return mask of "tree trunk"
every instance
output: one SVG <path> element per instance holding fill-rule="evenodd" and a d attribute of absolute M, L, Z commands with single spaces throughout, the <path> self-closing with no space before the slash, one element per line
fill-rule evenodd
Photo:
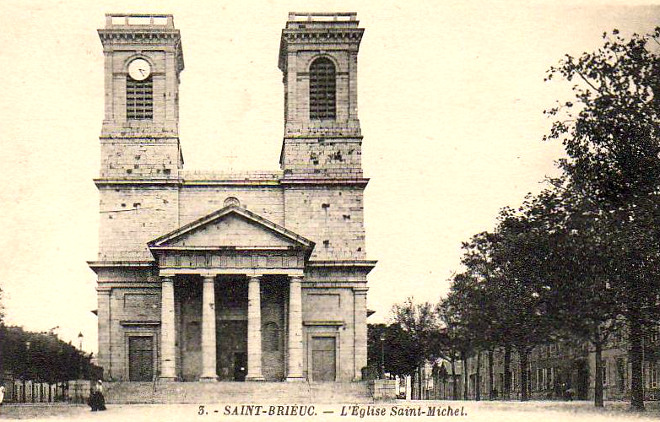
<path fill-rule="evenodd" d="M 641 324 L 637 315 L 632 315 L 632 311 L 628 317 L 629 323 L 629 339 L 630 349 L 631 371 L 631 410 L 638 411 L 645 411 L 643 392 L 642 357 L 643 352 L 642 333 Z"/>
<path fill-rule="evenodd" d="M 494 400 L 496 398 L 494 392 L 495 392 L 494 379 L 494 358 L 493 353 L 494 355 L 493 349 L 488 350 L 488 360 L 489 382 L 489 398 L 490 400 Z"/>
<path fill-rule="evenodd" d="M 422 379 L 422 364 L 418 365 L 418 390 L 419 400 L 423 400 L 424 398 L 423 399 L 422 384 L 423 386 Z"/>
<path fill-rule="evenodd" d="M 452 399 L 454 400 L 458 400 L 458 387 L 456 374 L 455 367 L 455 362 L 453 358 L 452 358 L 451 362 L 452 380 Z"/>
<path fill-rule="evenodd" d="M 521 388 L 521 392 L 520 401 L 529 401 L 528 388 L 528 375 L 527 371 L 528 363 L 528 352 L 527 348 L 518 348 L 519 353 L 521 374 L 520 378 Z"/>
<path fill-rule="evenodd" d="M 503 395 L 506 400 L 511 400 L 511 347 L 508 345 L 505 346 L 504 363 L 504 390 Z"/>
<path fill-rule="evenodd" d="M 595 379 L 594 390 L 594 403 L 595 407 L 603 407 L 603 374 L 602 349 L 602 345 L 601 341 L 594 341 L 595 351 L 595 374 L 594 381 Z"/>
<path fill-rule="evenodd" d="M 463 375 L 463 400 L 468 400 L 468 374 L 467 361 L 467 357 L 465 353 L 462 353 Z"/>
<path fill-rule="evenodd" d="M 481 357 L 481 351 L 477 351 L 476 373 L 475 380 L 475 401 L 480 401 L 481 399 L 481 380 L 480 376 L 481 362 L 480 355 Z"/>

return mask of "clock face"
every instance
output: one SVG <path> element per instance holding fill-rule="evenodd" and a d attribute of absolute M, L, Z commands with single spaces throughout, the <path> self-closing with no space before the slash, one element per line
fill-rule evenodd
<path fill-rule="evenodd" d="M 149 77 L 151 73 L 151 66 L 146 60 L 138 58 L 129 63 L 128 72 L 131 78 L 138 81 L 141 81 Z"/>

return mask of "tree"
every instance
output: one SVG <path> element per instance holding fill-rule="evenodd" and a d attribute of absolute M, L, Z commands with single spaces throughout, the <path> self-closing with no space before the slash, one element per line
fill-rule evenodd
<path fill-rule="evenodd" d="M 440 303 L 438 312 L 444 325 L 445 335 L 445 341 L 441 348 L 452 365 L 452 374 L 454 382 L 454 389 L 453 393 L 455 400 L 458 396 L 455 374 L 455 361 L 460 360 L 462 365 L 463 385 L 463 400 L 468 400 L 468 384 L 467 361 L 474 348 L 475 338 L 475 332 L 470 329 L 468 322 L 463 311 L 464 307 L 470 306 L 461 295 L 461 292 L 456 292 L 455 283 L 457 278 L 455 275 L 451 290 L 445 299 Z"/>
<path fill-rule="evenodd" d="M 477 374 L 476 381 L 479 392 L 481 379 L 479 375 L 480 355 L 481 350 L 486 351 L 488 358 L 488 376 L 489 398 L 494 400 L 494 367 L 493 356 L 495 348 L 503 344 L 510 344 L 506 336 L 506 321 L 501 320 L 501 310 L 508 305 L 501 301 L 502 296 L 498 290 L 497 278 L 503 276 L 493 259 L 493 250 L 495 246 L 493 233 L 482 232 L 473 236 L 468 242 L 464 242 L 462 246 L 464 253 L 461 262 L 466 269 L 465 273 L 456 277 L 452 287 L 453 293 L 462 296 L 462 300 L 471 305 L 462 307 L 463 314 L 462 319 L 474 336 L 473 342 L 477 355 Z M 507 378 L 509 370 L 506 367 Z"/>
<path fill-rule="evenodd" d="M 617 250 L 613 248 L 613 236 L 617 230 L 617 226 L 608 215 L 601 213 L 597 205 L 580 195 L 580 191 L 567 184 L 565 180 L 555 180 L 556 189 L 546 195 L 552 195 L 555 203 L 555 211 L 560 218 L 555 219 L 555 225 L 548 234 L 551 241 L 547 257 L 549 262 L 547 278 L 550 288 L 546 293 L 548 299 L 549 315 L 557 321 L 560 337 L 569 340 L 577 339 L 588 342 L 593 346 L 595 354 L 594 401 L 596 407 L 603 407 L 602 350 L 611 334 L 620 329 L 621 316 L 623 311 L 618 289 L 617 266 L 620 258 Z"/>
<path fill-rule="evenodd" d="M 572 186 L 583 196 L 598 205 L 599 211 L 617 224 L 617 229 L 608 240 L 611 250 L 618 252 L 619 265 L 611 277 L 616 277 L 619 283 L 629 335 L 632 376 L 631 395 L 631 409 L 644 410 L 642 383 L 642 338 L 644 326 L 656 320 L 658 293 L 660 248 L 657 241 L 659 233 L 660 217 L 656 211 L 660 203 L 660 144 L 657 139 L 660 132 L 660 57 L 650 50 L 650 45 L 660 45 L 660 27 L 646 36 L 634 35 L 626 40 L 615 29 L 611 34 L 603 33 L 604 45 L 595 52 L 583 54 L 579 57 L 566 56 L 560 63 L 549 70 L 548 80 L 557 77 L 573 82 L 573 99 L 558 104 L 545 112 L 554 120 L 549 134 L 544 139 L 562 141 L 568 157 L 559 161 L 559 165 L 568 177 Z"/>
<path fill-rule="evenodd" d="M 421 384 L 421 370 L 425 362 L 429 360 L 434 360 L 441 356 L 440 347 L 440 342 L 441 332 L 435 306 L 428 302 L 415 304 L 413 298 L 409 298 L 402 304 L 395 304 L 392 310 L 394 325 L 398 326 L 403 331 L 404 337 L 410 341 L 411 347 L 407 350 L 406 357 L 414 366 L 417 370 L 419 375 L 419 381 Z"/>
<path fill-rule="evenodd" d="M 460 360 L 464 350 L 464 342 L 462 338 L 462 331 L 458 323 L 458 318 L 457 307 L 450 295 L 439 303 L 437 310 L 439 320 L 442 326 L 441 331 L 440 343 L 441 357 L 450 362 L 452 382 L 452 399 L 457 400 L 459 399 L 456 369 L 456 362 Z"/>
<path fill-rule="evenodd" d="M 498 297 L 498 323 L 502 342 L 515 348 L 520 358 L 521 402 L 529 399 L 527 367 L 529 356 L 534 347 L 549 340 L 556 327 L 556 322 L 549 316 L 548 291 L 551 289 L 548 276 L 551 263 L 547 258 L 551 243 L 548 234 L 558 216 L 554 206 L 554 198 L 544 193 L 534 197 L 529 196 L 519 209 L 504 208 L 500 213 L 498 226 L 492 236 L 492 266 L 497 269 L 497 276 L 491 279 L 493 295 Z"/>
<path fill-rule="evenodd" d="M 91 356 L 77 349 L 70 343 L 65 343 L 52 334 L 38 333 L 25 331 L 19 327 L 10 327 L 0 326 L 3 337 L 1 358 L 4 359 L 4 370 L 11 373 L 16 377 L 51 383 L 100 375 L 100 368 L 91 364 Z"/>
<path fill-rule="evenodd" d="M 368 367 L 372 373 L 378 373 L 382 378 L 381 363 L 383 372 L 401 376 L 411 375 L 416 371 L 417 367 L 416 363 L 409 356 L 414 355 L 418 350 L 413 338 L 408 332 L 404 331 L 398 323 L 394 323 L 389 325 L 383 324 L 370 324 L 368 327 Z"/>

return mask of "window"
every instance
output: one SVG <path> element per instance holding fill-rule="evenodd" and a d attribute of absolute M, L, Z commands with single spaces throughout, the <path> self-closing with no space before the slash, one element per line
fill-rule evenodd
<path fill-rule="evenodd" d="M 552 389 L 554 386 L 555 380 L 555 376 L 554 369 L 555 368 L 551 367 L 549 368 L 548 369 L 548 377 L 546 385 L 546 389 Z"/>
<path fill-rule="evenodd" d="M 625 390 L 626 376 L 626 361 L 622 358 L 617 358 L 616 362 L 617 376 L 617 381 L 618 391 L 622 394 Z"/>
<path fill-rule="evenodd" d="M 657 388 L 658 386 L 658 367 L 657 362 L 653 361 L 649 363 L 650 368 L 649 369 L 649 378 L 650 388 Z"/>
<path fill-rule="evenodd" d="M 544 389 L 545 385 L 545 369 L 543 368 L 537 368 L 537 382 L 536 389 L 537 391 L 541 391 Z"/>
<path fill-rule="evenodd" d="M 127 119 L 132 120 L 149 120 L 153 118 L 153 82 L 151 77 L 148 78 L 141 81 L 137 81 L 128 76 L 126 82 L 126 109 Z"/>
<path fill-rule="evenodd" d="M 336 74 L 335 67 L 331 60 L 324 58 L 318 58 L 310 65 L 310 99 L 309 103 L 310 109 L 310 119 L 315 120 L 328 120 L 336 118 Z"/>

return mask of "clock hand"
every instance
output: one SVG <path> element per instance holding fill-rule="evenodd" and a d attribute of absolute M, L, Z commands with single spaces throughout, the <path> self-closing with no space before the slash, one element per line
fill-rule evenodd
<path fill-rule="evenodd" d="M 141 69 L 138 69 L 142 76 L 146 75 L 145 74 L 145 70 L 140 68 Z"/>

